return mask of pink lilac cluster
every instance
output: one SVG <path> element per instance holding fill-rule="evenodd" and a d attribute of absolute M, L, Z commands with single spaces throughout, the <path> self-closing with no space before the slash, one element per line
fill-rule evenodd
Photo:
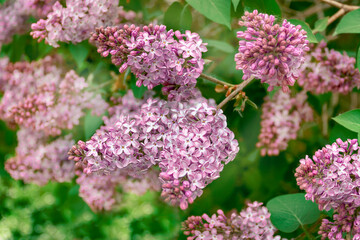
<path fill-rule="evenodd" d="M 79 194 L 94 212 L 109 211 L 113 209 L 121 203 L 121 193 L 119 187 L 125 192 L 131 192 L 142 196 L 146 191 L 151 190 L 160 191 L 160 185 L 157 180 L 157 175 L 149 171 L 140 178 L 135 178 L 131 176 L 127 175 L 126 171 L 119 170 L 108 175 L 104 175 L 92 174 L 88 175 L 81 173 L 76 182 L 80 185 Z"/>
<path fill-rule="evenodd" d="M 206 213 L 201 216 L 192 216 L 182 223 L 182 229 L 188 240 L 211 240 L 215 239 L 220 240 L 237 240 L 244 239 L 267 240 L 280 240 L 281 236 L 274 236 L 274 234 L 277 230 L 272 224 L 270 220 L 270 214 L 267 208 L 261 205 L 263 204 L 258 202 L 247 203 L 247 208 L 243 209 L 240 213 L 233 212 L 228 218 L 222 210 L 218 210 L 217 214 L 213 214 L 210 218 Z"/>
<path fill-rule="evenodd" d="M 162 197 L 173 205 L 177 205 L 184 209 L 188 208 L 188 203 L 192 203 L 196 197 L 200 196 L 204 187 L 218 177 L 225 164 L 234 159 L 239 149 L 233 133 L 226 126 L 226 117 L 210 103 L 205 98 L 199 97 L 184 102 L 159 100 L 149 97 L 142 105 L 129 114 L 117 116 L 116 121 L 105 120 L 108 124 L 99 129 L 87 143 L 79 142 L 77 147 L 69 154 L 71 159 L 77 160 L 77 165 L 81 165 L 87 175 L 96 172 L 106 174 L 119 170 L 125 171 L 130 175 L 135 176 L 156 166 L 160 167 L 161 172 L 159 175 L 162 186 Z"/>
<path fill-rule="evenodd" d="M 244 40 L 239 40 L 239 53 L 235 54 L 236 69 L 242 69 L 244 73 L 243 79 L 247 79 L 253 76 L 262 80 L 260 82 L 269 84 L 268 91 L 272 91 L 275 86 L 281 86 L 284 92 L 290 91 L 288 86 L 293 86 L 298 75 L 300 67 L 305 62 L 305 53 L 309 50 L 306 30 L 302 30 L 300 25 L 295 26 L 284 19 L 281 25 L 275 24 L 276 20 L 275 16 L 259 13 L 256 9 L 252 13 L 246 12 L 239 24 L 242 28 L 246 26 L 247 30 L 237 32 L 237 37 Z"/>
<path fill-rule="evenodd" d="M 353 88 L 360 88 L 360 74 L 359 69 L 355 68 L 355 58 L 348 56 L 345 51 L 343 54 L 332 49 L 330 50 L 325 46 L 327 46 L 326 42 L 322 41 L 315 47 L 313 47 L 312 51 L 306 56 L 306 60 L 300 75 L 298 82 L 300 86 L 304 87 L 304 89 L 313 93 L 318 94 L 329 92 L 335 92 L 345 94 L 351 92 Z"/>
<path fill-rule="evenodd" d="M 295 97 L 291 97 L 289 93 L 285 93 L 279 90 L 272 98 L 270 96 L 266 96 L 261 117 L 261 131 L 259 135 L 259 142 L 255 145 L 261 149 L 261 155 L 263 156 L 267 155 L 272 156 L 279 155 L 280 152 L 286 149 L 290 140 L 296 139 L 298 130 L 299 130 L 302 122 L 312 121 L 313 115 L 313 111 L 306 101 L 307 97 L 305 92 L 298 93 Z"/>
<path fill-rule="evenodd" d="M 179 31 L 167 30 L 165 25 L 151 25 L 140 28 L 133 25 L 129 26 L 100 28 L 93 35 L 90 40 L 96 45 L 100 54 L 104 57 L 111 55 L 112 61 L 115 65 L 120 66 L 119 72 L 124 72 L 128 67 L 137 77 L 137 86 L 143 85 L 151 89 L 156 86 L 161 84 L 166 86 L 162 92 L 168 92 L 180 88 L 184 88 L 180 91 L 176 91 L 181 93 L 196 85 L 196 80 L 203 71 L 204 60 L 202 58 L 202 53 L 207 51 L 206 43 L 203 43 L 198 34 L 187 31 L 183 35 Z"/>
<path fill-rule="evenodd" d="M 360 239 L 360 220 L 359 216 L 360 204 L 360 196 L 359 192 L 360 184 L 360 156 L 358 142 L 356 139 L 344 141 L 337 139 L 335 143 L 326 146 L 316 152 L 312 158 L 307 156 L 300 160 L 300 165 L 296 170 L 295 177 L 300 188 L 306 191 L 305 198 L 319 204 L 319 209 L 328 211 L 332 208 L 335 213 L 333 217 L 334 222 L 324 219 L 319 234 L 321 234 L 323 239 L 344 239 L 343 234 L 354 235 L 354 239 Z"/>
<path fill-rule="evenodd" d="M 136 14 L 131 11 L 128 15 L 119 4 L 119 0 L 66 0 L 66 7 L 63 7 L 58 1 L 53 5 L 52 10 L 48 15 L 46 19 L 41 19 L 36 23 L 31 26 L 32 30 L 31 35 L 40 41 L 44 39 L 46 43 L 54 47 L 59 47 L 58 42 L 67 42 L 78 43 L 89 38 L 92 32 L 98 27 L 113 25 L 119 23 L 119 18 L 123 17 L 132 19 Z"/>
<path fill-rule="evenodd" d="M 39 132 L 33 131 L 31 129 L 21 128 L 17 133 L 18 141 L 18 145 L 16 149 L 16 156 L 6 161 L 5 168 L 13 178 L 18 180 L 20 179 L 27 183 L 34 183 L 40 185 L 46 185 L 50 180 L 58 182 L 64 182 L 71 181 L 75 174 L 74 167 L 75 165 L 73 161 L 68 160 L 67 153 L 68 150 L 74 143 L 70 135 L 63 137 L 59 137 L 54 140 Z"/>
<path fill-rule="evenodd" d="M 4 84 L 1 89 L 4 93 L 0 103 L 0 117 L 11 124 L 17 124 L 21 126 L 29 128 L 35 131 L 42 131 L 47 135 L 59 135 L 62 129 L 70 129 L 79 123 L 79 119 L 84 115 L 86 109 L 92 109 L 94 114 L 100 115 L 106 110 L 107 105 L 100 95 L 88 90 L 85 79 L 77 75 L 73 70 L 66 72 L 58 66 L 60 61 L 58 57 L 47 57 L 39 61 L 29 63 L 27 62 L 9 63 L 4 74 Z"/>
<path fill-rule="evenodd" d="M 40 18 L 47 14 L 50 10 L 55 0 L 17 0 L 13 1 L 7 1 L 2 5 L 0 5 L 0 49 L 2 44 L 5 44 L 11 42 L 13 35 L 23 33 L 30 29 L 30 24 L 27 23 L 30 15 L 34 16 L 36 18 Z"/>

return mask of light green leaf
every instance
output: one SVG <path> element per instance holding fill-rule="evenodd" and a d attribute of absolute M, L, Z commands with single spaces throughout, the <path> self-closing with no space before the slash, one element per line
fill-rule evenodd
<path fill-rule="evenodd" d="M 69 50 L 79 69 L 80 68 L 81 68 L 84 64 L 87 57 L 89 53 L 89 49 L 85 46 L 81 44 L 74 45 L 72 44 L 70 45 L 69 46 Z"/>
<path fill-rule="evenodd" d="M 315 26 L 314 31 L 321 32 L 325 30 L 327 26 L 329 17 L 325 17 L 327 18 L 320 19 L 315 22 Z"/>
<path fill-rule="evenodd" d="M 92 115 L 91 113 L 87 113 L 84 120 L 84 127 L 85 135 L 86 139 L 90 139 L 96 131 L 96 130 L 100 128 L 100 127 L 103 123 L 102 117 Z"/>
<path fill-rule="evenodd" d="M 240 0 L 232 0 L 233 5 L 236 12 L 237 7 L 240 2 Z"/>
<path fill-rule="evenodd" d="M 320 214 L 317 204 L 312 202 L 305 199 L 305 194 L 301 193 L 295 194 L 289 194 L 276 197 L 272 199 L 267 203 L 267 207 L 271 215 L 270 219 L 274 226 L 278 229 L 283 232 L 289 233 L 294 231 L 300 226 L 307 224 L 311 224 L 315 222 L 319 218 Z"/>
<path fill-rule="evenodd" d="M 333 118 L 334 122 L 335 121 L 346 128 L 357 133 L 359 133 L 360 131 L 360 109 L 354 109 L 356 110 L 352 110 L 339 115 Z"/>
<path fill-rule="evenodd" d="M 312 31 L 307 23 L 304 22 L 300 20 L 296 19 L 289 19 L 288 21 L 293 24 L 297 26 L 297 25 L 301 25 L 302 29 L 306 31 L 307 33 L 307 40 L 312 43 L 316 43 L 318 42 L 316 38 L 312 32 Z"/>
<path fill-rule="evenodd" d="M 179 2 L 174 2 L 167 10 L 165 13 L 164 18 L 164 24 L 169 28 L 167 29 L 183 30 L 187 29 L 185 30 L 191 29 L 192 21 L 192 16 L 188 6 L 187 4 L 184 8 Z"/>
<path fill-rule="evenodd" d="M 358 9 L 353 11 L 352 11 L 347 14 L 341 18 L 341 19 L 335 30 L 334 35 L 337 35 L 343 33 L 360 33 L 360 9 Z"/>
<path fill-rule="evenodd" d="M 224 52 L 229 53 L 233 53 L 235 51 L 234 47 L 226 42 L 222 41 L 207 39 L 203 39 L 204 42 L 208 43 L 207 47 L 213 47 Z"/>
<path fill-rule="evenodd" d="M 275 16 L 281 17 L 281 10 L 276 0 L 244 0 L 244 2 L 245 10 L 251 12 L 256 9 L 260 12 L 258 13 L 267 13 L 273 15 L 277 15 Z"/>
<path fill-rule="evenodd" d="M 231 19 L 230 15 L 231 13 L 231 2 L 228 0 L 186 0 L 191 6 L 206 17 L 213 21 L 224 25 L 231 29 L 231 27 L 230 23 Z"/>

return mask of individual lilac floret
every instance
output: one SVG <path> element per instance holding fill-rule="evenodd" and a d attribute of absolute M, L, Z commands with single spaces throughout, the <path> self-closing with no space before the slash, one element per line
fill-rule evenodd
<path fill-rule="evenodd" d="M 6 68 L 4 76 L 2 90 L 4 93 L 0 103 L 0 117 L 12 125 L 16 124 L 38 131 L 42 131 L 47 135 L 59 135 L 62 129 L 70 129 L 79 123 L 79 119 L 84 115 L 86 109 L 93 109 L 93 113 L 99 115 L 105 112 L 107 105 L 100 95 L 88 90 L 86 80 L 79 76 L 73 71 L 66 72 L 59 66 L 61 61 L 58 57 L 47 57 L 36 62 L 21 62 L 13 64 L 9 63 Z"/>
<path fill-rule="evenodd" d="M 272 91 L 275 86 L 281 86 L 284 92 L 290 91 L 288 86 L 293 86 L 299 74 L 299 69 L 305 60 L 305 53 L 309 50 L 306 30 L 302 30 L 300 25 L 295 26 L 284 19 L 281 25 L 275 24 L 276 20 L 275 16 L 259 13 L 256 9 L 252 13 L 246 12 L 239 24 L 242 28 L 246 26 L 247 30 L 237 32 L 237 37 L 243 39 L 239 41 L 239 53 L 235 54 L 236 69 L 242 69 L 244 73 L 243 80 L 247 79 L 253 76 L 262 80 L 260 82 L 269 84 L 268 91 Z"/>
<path fill-rule="evenodd" d="M 137 175 L 156 166 L 160 167 L 160 179 L 162 186 L 162 196 L 167 201 L 184 209 L 197 197 L 201 195 L 204 187 L 218 177 L 225 164 L 234 159 L 239 149 L 233 133 L 226 126 L 226 117 L 205 99 L 200 96 L 187 102 L 167 101 L 149 98 L 138 108 L 126 115 L 116 116 L 116 121 L 109 119 L 104 121 L 108 124 L 97 131 L 95 135 L 85 143 L 80 141 L 70 154 L 70 158 L 75 160 L 84 169 L 84 173 L 89 174 L 96 172 L 109 174 L 119 169 L 133 175 Z"/>
<path fill-rule="evenodd" d="M 207 51 L 206 43 L 203 43 L 198 34 L 187 31 L 183 35 L 178 31 L 174 32 L 171 30 L 167 31 L 165 25 L 155 25 L 150 24 L 149 26 L 139 27 L 125 25 L 123 28 L 118 27 L 98 28 L 90 39 L 98 48 L 98 52 L 104 57 L 111 55 L 113 64 L 120 66 L 119 72 L 123 72 L 128 68 L 138 77 L 137 86 L 143 85 L 151 89 L 160 84 L 165 85 L 167 89 L 165 92 L 182 86 L 187 86 L 194 87 L 197 79 L 203 71 L 204 60 L 202 58 L 202 53 Z"/>
<path fill-rule="evenodd" d="M 44 16 L 51 10 L 51 6 L 54 4 L 55 0 L 16 0 L 12 1 L 7 1 L 0 6 L 0 49 L 2 44 L 5 44 L 11 42 L 13 35 L 25 33 L 26 31 L 30 30 L 30 23 L 28 20 L 31 15 L 38 19 Z"/>
<path fill-rule="evenodd" d="M 67 151 L 74 143 L 70 135 L 52 140 L 50 138 L 39 132 L 35 132 L 29 129 L 22 128 L 17 132 L 18 141 L 18 145 L 16 149 L 16 156 L 6 161 L 5 168 L 15 180 L 22 180 L 27 183 L 34 183 L 40 185 L 45 185 L 50 181 L 63 182 L 69 182 L 75 175 L 74 167 L 75 165 L 73 161 L 68 160 Z"/>
<path fill-rule="evenodd" d="M 261 123 L 261 131 L 259 137 L 259 142 L 255 145 L 261 149 L 261 155 L 263 156 L 267 155 L 272 156 L 279 155 L 279 153 L 287 148 L 289 141 L 297 138 L 297 133 L 300 128 L 302 122 L 312 121 L 313 115 L 313 111 L 306 101 L 307 97 L 305 92 L 298 93 L 295 97 L 291 97 L 289 93 L 285 93 L 279 90 L 273 97 L 267 96 L 265 98 L 265 102 L 262 108 Z"/>
<path fill-rule="evenodd" d="M 210 218 L 206 213 L 201 216 L 192 216 L 182 223 L 182 229 L 188 240 L 197 240 L 202 239 L 207 240 L 211 240 L 215 239 L 220 240 L 237 240 L 244 239 L 267 240 L 280 240 L 281 236 L 274 236 L 274 234 L 277 230 L 272 224 L 270 220 L 270 214 L 267 208 L 261 205 L 262 203 L 255 202 L 247 204 L 247 208 L 243 209 L 239 214 L 234 211 L 228 218 L 222 210 L 218 210 L 217 214 L 213 214 Z"/>
<path fill-rule="evenodd" d="M 322 41 L 307 54 L 305 63 L 302 68 L 300 76 L 298 80 L 299 85 L 303 87 L 306 90 L 316 94 L 320 94 L 328 92 L 335 92 L 343 94 L 346 94 L 352 91 L 355 87 L 359 89 L 360 85 L 360 74 L 359 69 L 355 68 L 355 58 L 348 56 L 345 51 L 343 54 L 332 49 L 330 51 L 326 46 L 326 42 Z"/>
<path fill-rule="evenodd" d="M 42 19 L 31 26 L 32 30 L 31 34 L 34 38 L 38 38 L 40 42 L 44 38 L 46 43 L 54 47 L 59 47 L 58 42 L 67 42 L 78 43 L 89 38 L 91 33 L 98 27 L 118 24 L 121 17 L 127 18 L 125 17 L 133 18 L 133 14 L 125 14 L 123 8 L 119 6 L 119 0 L 66 0 L 66 7 L 63 7 L 58 1 L 53 5 L 52 10 L 47 16 L 47 19 Z"/>

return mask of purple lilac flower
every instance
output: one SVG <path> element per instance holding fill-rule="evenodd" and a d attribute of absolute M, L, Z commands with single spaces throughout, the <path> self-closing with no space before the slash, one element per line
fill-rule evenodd
<path fill-rule="evenodd" d="M 263 111 L 261 117 L 261 131 L 259 137 L 259 142 L 255 145 L 261 149 L 261 155 L 263 156 L 267 155 L 271 156 L 278 155 L 282 151 L 286 149 L 290 140 L 296 139 L 298 130 L 299 130 L 302 122 L 307 121 L 311 121 L 313 117 L 313 112 L 312 110 L 306 101 L 307 97 L 305 92 L 298 93 L 295 97 L 291 97 L 289 93 L 285 93 L 279 90 L 272 98 L 268 96 L 265 97 L 265 102 L 263 106 Z"/>
<path fill-rule="evenodd" d="M 119 0 L 89 0 L 85 1 L 81 0 L 66 0 L 66 7 L 63 7 L 58 1 L 53 5 L 52 10 L 47 16 L 47 19 L 42 19 L 31 26 L 32 30 L 31 35 L 35 38 L 39 39 L 40 42 L 44 38 L 46 43 L 54 47 L 59 47 L 58 42 L 67 42 L 78 43 L 89 38 L 92 31 L 94 31 L 97 27 L 113 25 L 119 23 L 119 19 L 127 20 L 126 18 L 132 19 L 136 14 L 132 13 L 126 13 L 119 5 Z"/>
<path fill-rule="evenodd" d="M 360 205 L 360 196 L 359 192 L 360 182 L 360 160 L 358 141 L 356 139 L 344 141 L 337 139 L 335 143 L 326 146 L 316 152 L 312 158 L 308 157 L 300 160 L 300 165 L 296 170 L 295 177 L 300 188 L 306 191 L 305 198 L 319 204 L 319 209 L 329 211 L 331 208 L 334 209 L 333 222 L 326 219 L 323 220 L 319 233 L 322 235 L 322 239 L 349 239 L 342 236 L 352 234 L 354 239 L 360 238 L 360 219 L 358 214 Z"/>
<path fill-rule="evenodd" d="M 165 92 L 186 86 L 185 89 L 192 88 L 196 85 L 196 78 L 198 78 L 203 70 L 204 62 L 202 58 L 202 53 L 207 51 L 206 43 L 203 43 L 198 34 L 187 31 L 183 35 L 179 31 L 167 30 L 165 25 L 155 25 L 150 24 L 149 26 L 139 27 L 125 25 L 123 28 L 116 27 L 98 28 L 90 39 L 98 48 L 98 52 L 104 57 L 111 55 L 113 64 L 120 66 L 119 72 L 123 72 L 128 68 L 138 77 L 137 86 L 143 85 L 151 89 L 160 84 L 165 85 Z"/>
<path fill-rule="evenodd" d="M 243 79 L 247 79 L 253 76 L 262 80 L 261 82 L 269 84 L 268 91 L 272 91 L 275 86 L 281 86 L 284 92 L 290 91 L 288 86 L 293 86 L 299 74 L 299 69 L 305 60 L 305 52 L 309 50 L 307 38 L 306 31 L 302 30 L 300 25 L 295 26 L 284 19 L 281 25 L 275 24 L 276 20 L 275 16 L 259 13 L 256 9 L 252 13 L 246 12 L 241 21 L 239 21 L 239 25 L 248 28 L 244 31 L 239 31 L 236 36 L 244 40 L 239 40 L 239 53 L 235 54 L 236 69 L 242 69 L 244 73 Z"/>
<path fill-rule="evenodd" d="M 18 140 L 18 145 L 16 149 L 16 156 L 6 161 L 5 168 L 13 178 L 18 180 L 20 179 L 27 183 L 34 183 L 40 185 L 46 185 L 49 181 L 64 182 L 71 181 L 75 174 L 74 167 L 75 165 L 73 161 L 68 160 L 67 155 L 67 151 L 74 143 L 70 135 L 63 137 L 59 137 L 53 140 L 41 133 L 32 131 L 31 129 L 22 128 L 17 132 Z"/>
<path fill-rule="evenodd" d="M 27 22 L 30 15 L 38 19 L 45 15 L 51 10 L 51 6 L 54 4 L 55 0 L 16 0 L 12 1 L 7 1 L 0 6 L 0 49 L 2 44 L 5 44 L 11 42 L 13 35 L 18 34 L 24 33 L 30 29 L 30 23 Z"/>
<path fill-rule="evenodd" d="M 139 195 L 143 195 L 146 191 L 151 190 L 160 191 L 160 185 L 157 179 L 157 174 L 153 171 L 148 172 L 139 178 L 137 178 L 127 175 L 127 172 L 118 170 L 109 175 L 104 175 L 92 174 L 88 175 L 81 173 L 76 182 L 80 185 L 79 194 L 83 199 L 91 208 L 94 212 L 107 211 L 112 210 L 121 203 L 121 193 L 116 188 L 121 187 L 124 192 L 130 192 Z"/>
<path fill-rule="evenodd" d="M 359 69 L 355 68 L 355 58 L 348 56 L 345 51 L 343 54 L 332 49 L 330 51 L 326 46 L 326 42 L 322 41 L 307 54 L 305 63 L 302 68 L 298 83 L 306 90 L 316 94 L 320 94 L 328 92 L 336 92 L 346 94 L 350 92 L 354 87 L 360 88 L 360 74 Z"/>
<path fill-rule="evenodd" d="M 156 166 L 160 167 L 160 181 L 162 185 L 162 198 L 174 205 L 179 205 L 182 209 L 186 209 L 189 203 L 193 202 L 195 198 L 201 195 L 204 187 L 218 177 L 225 164 L 234 159 L 238 149 L 238 142 L 234 139 L 234 135 L 226 126 L 226 119 L 221 110 L 216 110 L 205 98 L 198 97 L 185 102 L 171 101 L 167 102 L 163 100 L 148 98 L 141 106 L 125 115 L 116 116 L 116 120 L 105 119 L 106 125 L 99 129 L 91 139 L 85 143 L 80 141 L 70 154 L 70 158 L 76 160 L 78 166 L 82 166 L 85 174 L 90 174 L 95 172 L 108 174 L 118 170 L 125 171 L 130 175 L 136 176 L 143 172 Z"/>
<path fill-rule="evenodd" d="M 201 239 L 208 240 L 216 239 L 221 240 L 237 240 L 244 239 L 267 240 L 281 239 L 280 236 L 274 236 L 274 234 L 277 230 L 272 224 L 270 220 L 270 214 L 267 208 L 262 206 L 262 203 L 255 202 L 247 204 L 247 208 L 243 209 L 240 213 L 233 212 L 228 218 L 222 210 L 218 210 L 217 214 L 213 214 L 210 218 L 206 213 L 201 216 L 192 216 L 182 223 L 182 229 L 188 240 L 197 240 Z"/>
<path fill-rule="evenodd" d="M 87 89 L 87 84 L 84 78 L 80 77 L 72 70 L 66 73 L 59 67 L 61 60 L 57 57 L 47 57 L 36 62 L 27 63 L 29 62 L 10 63 L 7 65 L 3 80 L 4 84 L 1 89 L 4 93 L 0 103 L 0 117 L 12 125 L 16 124 L 38 131 L 42 131 L 47 135 L 59 135 L 62 129 L 70 129 L 79 123 L 79 120 L 84 114 L 85 109 L 93 109 L 94 114 L 101 115 L 107 107 L 106 103 L 99 94 L 95 94 Z"/>

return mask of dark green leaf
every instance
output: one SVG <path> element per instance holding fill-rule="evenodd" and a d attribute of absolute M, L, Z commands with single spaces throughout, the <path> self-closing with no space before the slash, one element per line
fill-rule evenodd
<path fill-rule="evenodd" d="M 267 13 L 273 15 L 277 15 L 275 16 L 281 17 L 281 10 L 276 0 L 245 0 L 244 2 L 245 10 L 251 12 L 256 9 L 261 13 Z"/>
<path fill-rule="evenodd" d="M 222 41 L 207 39 L 203 39 L 204 42 L 208 43 L 207 47 L 213 47 L 224 52 L 229 53 L 234 53 L 235 50 L 233 46 L 226 42 Z"/>
<path fill-rule="evenodd" d="M 337 124 L 335 124 L 335 126 L 331 129 L 329 137 L 329 142 L 332 143 L 336 141 L 336 139 L 340 138 L 341 139 L 344 141 L 345 141 L 348 139 L 354 139 L 358 137 L 357 133 L 354 132 L 349 130 L 341 125 Z"/>
<path fill-rule="evenodd" d="M 343 33 L 360 33 L 360 9 L 358 9 L 348 13 L 344 16 L 341 19 L 335 30 L 334 35 L 340 34 Z"/>
<path fill-rule="evenodd" d="M 228 0 L 186 0 L 191 6 L 206 17 L 215 22 L 222 24 L 226 26 L 230 29 L 231 28 L 230 24 L 231 18 L 230 16 L 231 12 L 231 2 Z"/>
<path fill-rule="evenodd" d="M 307 33 L 307 40 L 312 43 L 316 43 L 318 42 L 316 38 L 312 32 L 312 31 L 307 23 L 304 22 L 300 20 L 296 19 L 289 19 L 288 21 L 293 24 L 296 25 L 301 25 L 302 29 L 306 31 Z"/>
<path fill-rule="evenodd" d="M 348 129 L 357 133 L 360 132 L 360 109 L 354 109 L 356 110 L 352 110 L 339 115 L 333 118 L 336 122 Z"/>
<path fill-rule="evenodd" d="M 358 49 L 356 55 L 356 66 L 360 71 L 360 46 L 359 44 Z"/>
<path fill-rule="evenodd" d="M 322 32 L 323 31 L 326 29 L 329 17 L 324 17 L 326 18 L 320 19 L 319 20 L 315 22 L 315 26 L 314 31 Z"/>
<path fill-rule="evenodd" d="M 76 63 L 79 69 L 80 68 L 82 67 L 84 63 L 86 58 L 87 58 L 89 51 L 89 49 L 85 46 L 83 44 L 79 44 L 75 45 L 71 44 L 70 46 L 69 44 L 69 50 L 72 56 L 76 62 Z"/>
<path fill-rule="evenodd" d="M 133 92 L 134 96 L 139 99 L 143 97 L 144 94 L 147 89 L 147 88 L 142 85 L 141 87 L 137 87 L 136 84 L 136 79 L 134 75 L 131 75 L 130 87 Z"/>
<path fill-rule="evenodd" d="M 233 5 L 236 12 L 237 7 L 240 2 L 240 0 L 232 0 Z"/>
<path fill-rule="evenodd" d="M 311 224 L 315 222 L 319 218 L 320 214 L 317 204 L 306 200 L 303 193 L 298 193 L 296 194 L 289 194 L 276 197 L 272 199 L 267 203 L 267 207 L 271 215 L 271 221 L 277 229 L 284 232 L 289 233 L 294 231 L 300 226 L 307 224 Z"/>
<path fill-rule="evenodd" d="M 87 113 L 86 117 L 85 115 L 84 127 L 85 135 L 86 139 L 90 139 L 91 137 L 102 124 L 103 124 L 102 117 L 97 116 L 93 116 L 91 113 Z"/>
<path fill-rule="evenodd" d="M 6 3 L 5 2 L 6 0 L 0 0 L 0 4 Z"/>
<path fill-rule="evenodd" d="M 179 2 L 174 2 L 167 10 L 165 13 L 164 18 L 164 23 L 168 28 L 169 29 L 182 30 L 191 29 L 192 21 L 192 16 L 188 6 L 183 7 Z"/>

